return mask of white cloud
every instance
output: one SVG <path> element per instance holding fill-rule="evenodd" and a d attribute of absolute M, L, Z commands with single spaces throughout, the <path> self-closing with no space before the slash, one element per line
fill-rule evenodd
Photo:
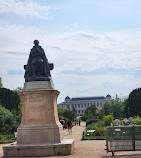
<path fill-rule="evenodd" d="M 22 1 L 8 0 L 0 0 L 0 13 L 13 13 L 19 15 L 25 16 L 29 16 L 38 18 L 42 18 L 47 19 L 48 13 L 48 11 L 50 7 L 49 6 L 45 6 L 38 4 L 33 1 L 26 0 Z"/>
<path fill-rule="evenodd" d="M 0 65 L 1 69 L 0 72 L 0 76 L 2 77 L 4 85 L 12 89 L 19 86 L 23 86 L 23 76 L 10 76 L 7 74 L 8 70 L 15 70 L 15 72 L 23 70 L 23 65 L 26 64 L 29 52 L 33 45 L 33 40 L 37 38 L 40 42 L 40 44 L 44 49 L 49 60 L 49 62 L 53 62 L 55 65 L 55 69 L 51 72 L 53 79 L 56 88 L 61 91 L 60 100 L 61 100 L 67 95 L 73 96 L 96 95 L 106 95 L 107 93 L 114 94 L 118 93 L 126 95 L 134 88 L 140 87 L 140 78 L 136 78 L 135 73 L 140 72 L 141 64 L 141 32 L 136 33 L 136 31 L 128 32 L 130 31 L 120 32 L 116 32 L 98 33 L 82 31 L 68 32 L 65 33 L 51 34 L 45 32 L 41 34 L 40 30 L 32 27 L 28 28 L 23 28 L 22 26 L 10 25 L 12 26 L 0 27 L 0 56 L 1 54 Z M 109 83 L 112 87 L 105 86 L 104 82 L 105 83 Z M 77 89 L 80 89 L 79 94 L 78 93 Z M 18 82 L 14 81 L 18 78 Z M 69 73 L 62 73 L 66 71 Z M 88 91 L 84 90 L 88 89 Z"/>

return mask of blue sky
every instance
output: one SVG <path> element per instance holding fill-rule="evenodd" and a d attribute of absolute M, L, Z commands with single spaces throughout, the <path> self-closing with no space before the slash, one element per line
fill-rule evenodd
<path fill-rule="evenodd" d="M 141 69 L 141 12 L 140 8 L 141 4 L 141 0 L 99 0 L 73 0 L 69 1 L 65 0 L 0 0 L 0 75 L 3 81 L 4 87 L 14 89 L 17 87 L 23 87 L 24 81 L 24 71 L 23 67 L 27 62 L 29 53 L 35 39 L 39 40 L 41 45 L 44 49 L 49 62 L 53 62 L 56 68 L 51 72 L 55 88 L 61 92 L 57 103 L 64 101 L 64 98 L 68 95 L 71 97 L 108 95 L 108 93 L 115 97 L 116 93 L 121 97 L 128 96 L 133 89 L 140 87 Z"/>

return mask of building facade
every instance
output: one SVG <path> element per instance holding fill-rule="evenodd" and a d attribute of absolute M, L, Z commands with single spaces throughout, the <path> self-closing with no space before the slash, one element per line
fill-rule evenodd
<path fill-rule="evenodd" d="M 58 103 L 58 107 L 61 107 L 69 109 L 75 112 L 76 112 L 76 114 L 80 115 L 80 114 L 84 115 L 85 111 L 87 108 L 88 107 L 92 106 L 96 106 L 99 111 L 103 106 L 103 105 L 107 100 L 111 100 L 111 96 L 108 94 L 106 97 L 102 96 L 85 97 L 80 97 L 70 98 L 68 95 L 65 99 L 65 101 L 59 104 Z"/>

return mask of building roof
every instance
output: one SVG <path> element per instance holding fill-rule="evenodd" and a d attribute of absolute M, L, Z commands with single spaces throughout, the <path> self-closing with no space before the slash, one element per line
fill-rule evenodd
<path fill-rule="evenodd" d="M 68 95 L 65 99 L 66 101 L 66 99 L 70 99 L 70 97 Z"/>
<path fill-rule="evenodd" d="M 71 101 L 84 100 L 92 100 L 105 99 L 105 97 L 103 96 L 97 96 L 95 97 L 80 97 L 72 98 Z"/>
<path fill-rule="evenodd" d="M 111 99 L 111 95 L 108 94 L 106 97 L 106 98 L 110 97 Z"/>

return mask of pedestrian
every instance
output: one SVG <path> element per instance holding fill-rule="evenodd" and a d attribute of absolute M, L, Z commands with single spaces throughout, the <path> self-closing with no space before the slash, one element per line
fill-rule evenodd
<path fill-rule="evenodd" d="M 78 119 L 77 121 L 77 127 L 78 125 Z"/>
<path fill-rule="evenodd" d="M 61 125 L 62 124 L 64 130 L 65 124 L 65 120 L 62 118 L 60 121 Z"/>
<path fill-rule="evenodd" d="M 80 119 L 79 121 L 79 127 L 80 125 Z"/>
<path fill-rule="evenodd" d="M 76 119 L 75 121 L 75 127 L 76 125 Z"/>
<path fill-rule="evenodd" d="M 70 119 L 67 124 L 68 126 L 68 133 L 71 134 L 72 134 L 72 121 Z"/>
<path fill-rule="evenodd" d="M 125 126 L 125 120 L 123 119 L 122 118 L 121 125 Z"/>

